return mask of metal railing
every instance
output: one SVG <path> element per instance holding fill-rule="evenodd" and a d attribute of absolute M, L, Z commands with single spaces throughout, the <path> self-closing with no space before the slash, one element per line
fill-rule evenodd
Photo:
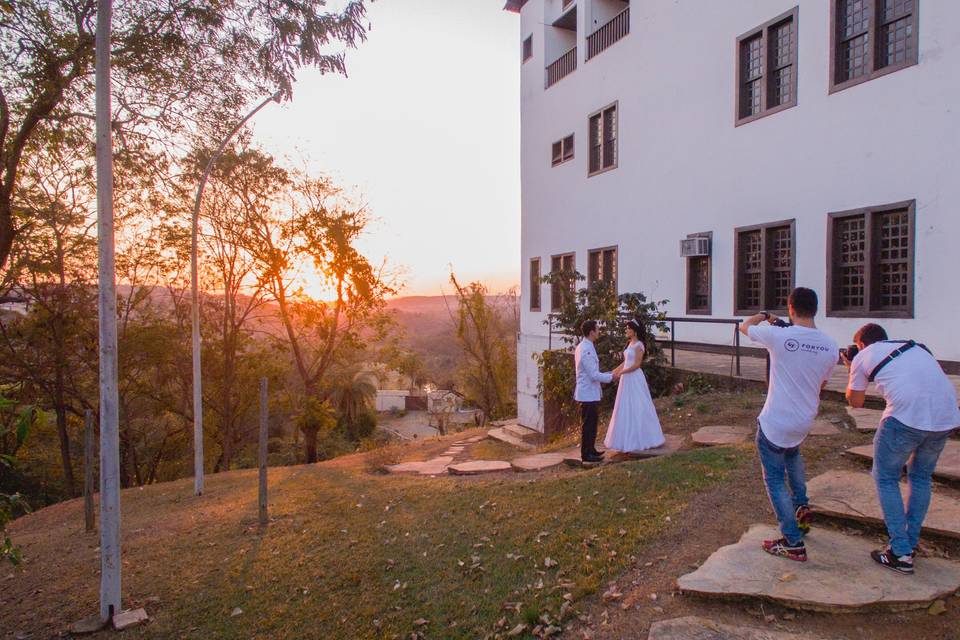
<path fill-rule="evenodd" d="M 591 59 L 630 33 L 630 9 L 629 4 L 624 10 L 587 37 L 587 50 L 586 61 Z"/>
<path fill-rule="evenodd" d="M 704 324 L 726 324 L 734 326 L 734 352 L 736 376 L 741 377 L 741 353 L 740 326 L 743 321 L 742 319 L 696 318 L 665 316 L 661 321 L 669 324 L 669 340 L 662 340 L 669 343 L 671 368 L 676 366 L 676 323 Z M 550 313 L 548 317 L 548 350 L 553 350 L 552 343 L 554 332 L 554 321 L 556 314 Z M 565 332 L 557 331 L 557 335 L 570 335 Z"/>
<path fill-rule="evenodd" d="M 549 88 L 577 69 L 577 47 L 574 46 L 555 61 L 546 67 L 546 75 L 545 88 Z"/>

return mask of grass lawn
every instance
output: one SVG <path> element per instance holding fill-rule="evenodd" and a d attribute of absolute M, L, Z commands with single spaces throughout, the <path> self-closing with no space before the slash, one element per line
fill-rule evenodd
<path fill-rule="evenodd" d="M 563 609 L 569 619 L 581 598 L 598 591 L 632 565 L 631 555 L 656 542 L 692 497 L 720 482 L 747 459 L 742 449 L 691 450 L 665 459 L 533 477 L 509 474 L 486 478 L 418 478 L 373 476 L 359 464 L 334 463 L 271 470 L 271 525 L 264 535 L 256 528 L 256 474 L 244 471 L 210 476 L 207 496 L 192 498 L 189 479 L 123 493 L 125 606 L 147 606 L 152 622 L 124 635 L 147 638 L 409 638 L 414 631 L 426 638 L 477 638 L 542 619 L 557 623 L 566 597 L 574 603 Z M 0 628 L 44 638 L 64 630 L 71 622 L 96 610 L 98 579 L 97 535 L 82 535 L 82 504 L 75 501 L 54 506 L 15 522 L 12 532 L 28 558 L 23 572 L 0 577 Z"/>

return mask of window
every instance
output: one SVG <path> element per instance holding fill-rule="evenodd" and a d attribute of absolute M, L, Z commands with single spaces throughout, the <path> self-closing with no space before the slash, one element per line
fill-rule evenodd
<path fill-rule="evenodd" d="M 915 64 L 918 60 L 917 12 L 919 0 L 832 0 L 831 92 L 838 91 L 860 83 Z"/>
<path fill-rule="evenodd" d="M 828 315 L 862 317 L 913 317 L 914 271 L 914 237 L 915 201 L 899 203 L 830 214 L 828 233 Z"/>
<path fill-rule="evenodd" d="M 576 269 L 574 253 L 551 256 L 551 311 L 559 311 L 564 303 L 572 298 L 575 290 L 575 281 L 574 274 Z"/>
<path fill-rule="evenodd" d="M 588 272 L 587 277 L 588 285 L 592 285 L 594 282 L 601 281 L 611 283 L 615 292 L 617 288 L 617 247 L 610 247 L 602 249 L 592 250 L 588 252 Z"/>
<path fill-rule="evenodd" d="M 696 256 L 687 258 L 687 281 L 686 310 L 687 314 L 700 315 L 710 315 L 712 311 L 712 262 L 710 256 Z M 688 235 L 687 238 L 702 237 L 712 238 L 712 232 Z"/>
<path fill-rule="evenodd" d="M 563 139 L 552 144 L 551 155 L 551 162 L 552 166 L 556 166 L 574 158 L 574 135 L 572 134 Z"/>
<path fill-rule="evenodd" d="M 593 175 L 617 167 L 617 131 L 618 127 L 617 104 L 613 104 L 589 116 L 589 142 L 590 146 L 589 175 Z"/>
<path fill-rule="evenodd" d="M 764 309 L 785 311 L 788 297 L 794 286 L 795 272 L 794 220 L 736 229 L 735 313 L 739 315 L 752 314 Z"/>
<path fill-rule="evenodd" d="M 523 41 L 522 46 L 522 62 L 526 62 L 533 57 L 533 49 L 532 34 Z"/>
<path fill-rule="evenodd" d="M 797 105 L 797 69 L 798 7 L 739 37 L 737 42 L 738 60 L 737 85 L 737 125 L 744 124 L 763 116 Z"/>
<path fill-rule="evenodd" d="M 530 295 L 530 311 L 541 312 L 541 261 L 539 257 L 530 260 L 530 271 L 529 275 Z"/>

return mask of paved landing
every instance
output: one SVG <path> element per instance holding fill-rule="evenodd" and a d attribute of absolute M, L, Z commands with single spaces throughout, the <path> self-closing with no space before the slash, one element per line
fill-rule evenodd
<path fill-rule="evenodd" d="M 488 435 L 489 437 L 498 441 L 506 443 L 518 448 L 527 450 L 531 450 L 535 449 L 535 446 L 525 441 L 517 435 L 503 427 L 499 427 L 489 430 Z"/>
<path fill-rule="evenodd" d="M 400 474 L 409 473 L 423 475 L 437 475 L 447 473 L 447 468 L 455 459 L 451 456 L 442 456 L 425 461 L 401 463 L 386 467 L 390 473 Z"/>
<path fill-rule="evenodd" d="M 605 453 L 605 457 L 612 458 L 612 461 L 620 461 L 634 459 L 642 459 L 660 457 L 673 454 L 680 450 L 683 446 L 685 442 L 685 437 L 672 434 L 664 434 L 665 444 L 661 447 L 639 451 L 627 452 L 621 452 L 614 450 L 609 450 Z"/>
<path fill-rule="evenodd" d="M 798 634 L 746 627 L 734 626 L 722 624 L 707 619 L 696 617 L 687 617 L 671 620 L 660 621 L 652 624 L 648 636 L 648 640 L 825 640 L 821 637 L 807 634 Z"/>
<path fill-rule="evenodd" d="M 829 516 L 850 519 L 874 525 L 883 526 L 883 519 L 873 479 L 869 474 L 844 471 L 829 471 L 810 480 L 807 486 L 813 512 Z M 938 494 L 935 490 L 922 532 L 960 539 L 960 501 L 953 498 Z M 902 486 L 902 492 L 905 497 L 909 495 L 909 490 L 905 482 Z"/>
<path fill-rule="evenodd" d="M 857 430 L 864 433 L 872 433 L 877 431 L 883 412 L 879 410 L 864 408 L 847 408 L 847 411 L 855 421 L 855 425 Z"/>
<path fill-rule="evenodd" d="M 828 420 L 819 419 L 814 422 L 809 435 L 814 436 L 830 436 L 838 434 L 840 431 L 837 426 Z"/>
<path fill-rule="evenodd" d="M 564 463 L 564 455 L 559 453 L 545 453 L 517 458 L 511 461 L 511 465 L 515 472 L 531 472 L 542 471 L 560 465 Z"/>
<path fill-rule="evenodd" d="M 476 460 L 450 465 L 446 470 L 452 475 L 478 475 L 490 473 L 494 473 L 511 470 L 512 466 L 509 462 L 503 461 Z"/>
<path fill-rule="evenodd" d="M 766 525 L 753 525 L 737 543 L 719 549 L 697 570 L 678 579 L 678 586 L 684 593 L 732 599 L 750 597 L 773 601 L 787 607 L 806 610 L 841 613 L 861 612 L 868 609 L 901 610 L 928 607 L 932 601 L 950 596 L 960 587 L 960 564 L 940 559 L 922 558 L 917 561 L 917 573 L 911 577 L 897 575 L 875 563 L 869 555 L 876 545 L 874 541 L 856 536 L 849 536 L 825 529 L 816 529 L 806 540 L 809 560 L 804 564 L 765 554 L 761 548 L 761 541 L 780 537 L 779 529 Z"/>
<path fill-rule="evenodd" d="M 693 443 L 703 446 L 718 446 L 739 444 L 748 442 L 755 433 L 755 428 L 740 426 L 707 426 L 697 430 L 692 436 Z"/>
<path fill-rule="evenodd" d="M 936 468 L 933 475 L 938 478 L 956 481 L 960 481 L 960 441 L 949 439 L 940 457 Z M 855 457 L 868 460 L 872 462 L 874 455 L 874 446 L 871 444 L 848 449 L 845 453 Z"/>

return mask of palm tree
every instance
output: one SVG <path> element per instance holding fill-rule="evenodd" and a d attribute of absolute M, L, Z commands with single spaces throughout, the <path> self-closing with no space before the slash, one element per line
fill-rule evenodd
<path fill-rule="evenodd" d="M 355 423 L 359 416 L 368 412 L 371 408 L 377 393 L 377 379 L 374 373 L 357 368 L 352 368 L 344 371 L 339 375 L 335 376 L 335 381 L 329 399 L 331 406 L 350 424 Z"/>

